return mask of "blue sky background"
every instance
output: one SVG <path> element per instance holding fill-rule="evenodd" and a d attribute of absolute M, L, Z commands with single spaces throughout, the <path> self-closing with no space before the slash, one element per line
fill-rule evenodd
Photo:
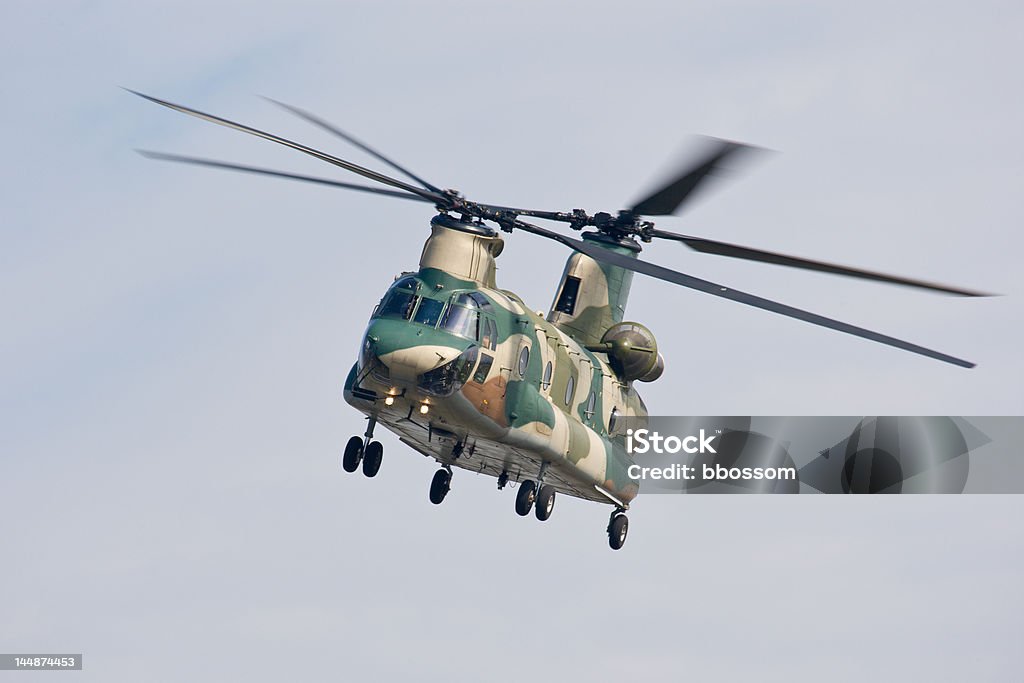
<path fill-rule="evenodd" d="M 0 175 L 0 539 L 0 650 L 85 652 L 84 680 L 258 680 L 349 678 L 451 680 L 610 677 L 793 680 L 1015 679 L 1024 600 L 1018 578 L 1024 553 L 1020 498 L 988 496 L 883 500 L 654 497 L 636 504 L 626 551 L 607 551 L 604 508 L 563 498 L 545 526 L 513 515 L 511 494 L 462 472 L 443 507 L 426 501 L 432 464 L 385 434 L 385 466 L 373 482 L 340 471 L 340 447 L 364 425 L 340 396 L 366 317 L 394 274 L 415 267 L 430 214 L 418 205 L 304 185 L 146 161 L 133 148 L 156 149 L 341 177 L 296 153 L 156 107 L 118 89 L 127 86 L 278 132 L 360 162 L 366 157 L 255 97 L 263 94 L 312 110 L 381 148 L 432 181 L 484 201 L 557 209 L 615 210 L 636 198 L 693 145 L 694 132 L 736 139 L 777 150 L 663 228 L 1006 294 L 986 301 L 959 299 L 700 255 L 668 242 L 644 250 L 651 261 L 975 360 L 969 371 L 637 277 L 627 314 L 653 328 L 669 364 L 665 377 L 643 393 L 652 411 L 665 414 L 1021 414 L 1024 409 L 1021 308 L 1022 12 L 1018 3 L 693 3 L 177 3 L 172 7 L 116 2 L 5 3 L 0 11 L 0 122 L 5 135 Z M 528 235 L 514 234 L 499 262 L 499 282 L 546 310 L 567 254 Z"/>

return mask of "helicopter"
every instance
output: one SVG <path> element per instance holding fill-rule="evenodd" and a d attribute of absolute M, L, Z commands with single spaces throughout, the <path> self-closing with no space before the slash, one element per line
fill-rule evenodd
<path fill-rule="evenodd" d="M 344 400 L 367 417 L 366 433 L 350 437 L 341 456 L 343 470 L 375 477 L 383 464 L 383 445 L 373 437 L 381 425 L 412 450 L 439 462 L 429 488 L 429 501 L 440 505 L 449 493 L 455 468 L 495 477 L 499 490 L 516 483 L 515 513 L 544 521 L 552 517 L 557 493 L 612 506 L 605 530 L 612 550 L 622 549 L 628 535 L 627 511 L 639 492 L 638 482 L 627 473 L 633 461 L 626 449 L 624 424 L 645 420 L 648 412 L 635 383 L 657 381 L 666 366 L 652 331 L 624 315 L 634 272 L 968 369 L 975 366 L 971 361 L 708 281 L 640 259 L 641 246 L 659 238 L 679 242 L 697 252 L 876 281 L 960 296 L 988 296 L 981 292 L 798 257 L 659 229 L 649 218 L 676 214 L 711 176 L 722 173 L 729 163 L 757 148 L 737 142 L 708 137 L 708 148 L 651 193 L 619 212 L 543 211 L 480 203 L 431 183 L 351 135 L 306 110 L 271 100 L 291 113 L 353 145 L 406 178 L 407 182 L 271 133 L 135 91 L 128 91 L 156 104 L 288 147 L 378 183 L 370 186 L 197 157 L 139 150 L 144 157 L 300 181 L 426 203 L 435 209 L 417 269 L 397 276 L 370 315 L 357 356 L 344 383 Z M 526 232 L 571 249 L 548 314 L 530 308 L 517 294 L 496 285 L 496 261 L 504 247 L 503 233 Z M 525 221 L 524 217 L 569 225 L 579 238 Z"/>

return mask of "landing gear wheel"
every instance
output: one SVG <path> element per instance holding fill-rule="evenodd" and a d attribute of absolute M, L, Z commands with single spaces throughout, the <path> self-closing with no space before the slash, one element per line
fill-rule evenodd
<path fill-rule="evenodd" d="M 628 531 L 628 519 L 625 514 L 617 513 L 612 518 L 608 528 L 609 545 L 614 550 L 618 550 L 622 548 L 625 543 Z"/>
<path fill-rule="evenodd" d="M 556 490 L 550 485 L 542 485 L 539 490 L 536 497 L 536 502 L 535 513 L 538 520 L 545 521 L 550 518 L 554 507 Z"/>
<path fill-rule="evenodd" d="M 435 505 L 439 504 L 443 501 L 450 489 L 451 472 L 445 469 L 439 469 L 433 477 L 430 488 L 429 499 Z"/>
<path fill-rule="evenodd" d="M 525 516 L 529 514 L 534 504 L 536 497 L 536 484 L 531 480 L 525 480 L 520 485 L 516 498 L 515 507 L 516 513 L 521 516 Z"/>
<path fill-rule="evenodd" d="M 348 472 L 355 472 L 358 468 L 363 455 L 363 438 L 356 436 L 352 436 L 349 440 L 346 445 L 342 461 L 343 469 Z"/>
<path fill-rule="evenodd" d="M 376 441 L 371 441 L 365 448 L 363 456 L 362 467 L 364 475 L 371 478 L 377 475 L 381 465 L 383 453 L 383 447 L 381 443 Z"/>

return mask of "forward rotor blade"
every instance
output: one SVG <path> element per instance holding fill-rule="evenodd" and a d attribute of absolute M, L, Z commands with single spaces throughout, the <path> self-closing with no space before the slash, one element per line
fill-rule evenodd
<path fill-rule="evenodd" d="M 712 147 L 698 162 L 689 164 L 668 183 L 655 192 L 634 204 L 629 210 L 634 214 L 651 216 L 668 215 L 675 213 L 684 202 L 694 194 L 708 176 L 720 172 L 724 161 L 740 152 L 756 149 L 750 146 L 726 140 L 712 139 Z"/>
<path fill-rule="evenodd" d="M 367 153 L 423 186 L 424 188 L 442 194 L 442 189 L 430 183 L 349 134 L 341 130 L 332 124 L 305 110 L 271 98 L 264 97 L 269 101 L 299 117 L 333 134 Z"/>
<path fill-rule="evenodd" d="M 992 295 L 989 294 L 931 282 L 908 278 L 791 256 L 708 239 L 683 235 L 655 229 L 651 232 L 651 236 L 678 241 L 699 252 L 798 268 L 918 288 L 961 296 L 979 297 Z"/>
<path fill-rule="evenodd" d="M 442 194 L 410 185 L 406 183 L 298 143 L 245 125 L 143 94 L 134 90 L 126 89 L 130 92 L 152 102 L 201 119 L 240 131 L 289 147 L 367 178 L 417 195 L 437 204 L 446 205 L 451 200 Z"/>
<path fill-rule="evenodd" d="M 424 202 L 430 202 L 431 200 L 412 194 L 396 190 L 383 189 L 343 182 L 325 178 L 296 174 L 268 169 L 194 157 L 142 150 L 137 150 L 139 154 L 147 158 L 237 171 L 308 182 L 346 189 L 417 201 Z"/>
<path fill-rule="evenodd" d="M 975 367 L 974 363 L 912 343 L 757 296 L 704 280 L 609 250 L 521 221 L 514 221 L 515 227 L 559 242 L 597 260 L 692 289 L 834 330 L 901 349 L 966 368 Z"/>

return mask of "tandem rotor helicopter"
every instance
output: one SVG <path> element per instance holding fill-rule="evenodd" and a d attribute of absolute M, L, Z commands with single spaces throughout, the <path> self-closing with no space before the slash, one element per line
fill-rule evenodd
<path fill-rule="evenodd" d="M 429 500 L 440 505 L 449 491 L 454 467 L 496 477 L 499 490 L 516 481 L 515 512 L 547 521 L 559 493 L 613 506 L 606 529 L 611 549 L 621 549 L 628 534 L 628 506 L 638 493 L 637 482 L 629 477 L 623 422 L 649 414 L 633 383 L 657 381 L 666 367 L 654 336 L 644 325 L 623 318 L 634 272 L 962 367 L 974 367 L 969 361 L 640 260 L 641 246 L 657 238 L 678 241 L 699 252 L 872 280 L 963 296 L 986 296 L 979 292 L 795 257 L 658 229 L 646 217 L 674 215 L 706 179 L 752 147 L 713 138 L 706 153 L 652 193 L 617 214 L 531 210 L 479 203 L 430 183 L 350 135 L 306 111 L 276 101 L 283 108 L 364 151 L 411 181 L 405 182 L 279 136 L 134 91 L 128 91 L 165 107 L 281 144 L 388 187 L 374 187 L 201 158 L 141 151 L 150 158 L 304 181 L 426 203 L 436 208 L 417 270 L 399 275 L 370 315 L 356 361 L 344 384 L 344 399 L 369 419 L 365 435 L 350 438 L 341 457 L 344 470 L 374 477 L 382 466 L 383 446 L 372 437 L 378 424 L 394 432 L 405 445 L 441 464 L 430 485 Z M 560 243 L 571 250 L 548 315 L 537 313 L 512 292 L 497 288 L 495 261 L 505 244 L 500 233 L 518 230 Z M 563 223 L 581 234 L 579 239 L 522 220 L 522 216 Z"/>

